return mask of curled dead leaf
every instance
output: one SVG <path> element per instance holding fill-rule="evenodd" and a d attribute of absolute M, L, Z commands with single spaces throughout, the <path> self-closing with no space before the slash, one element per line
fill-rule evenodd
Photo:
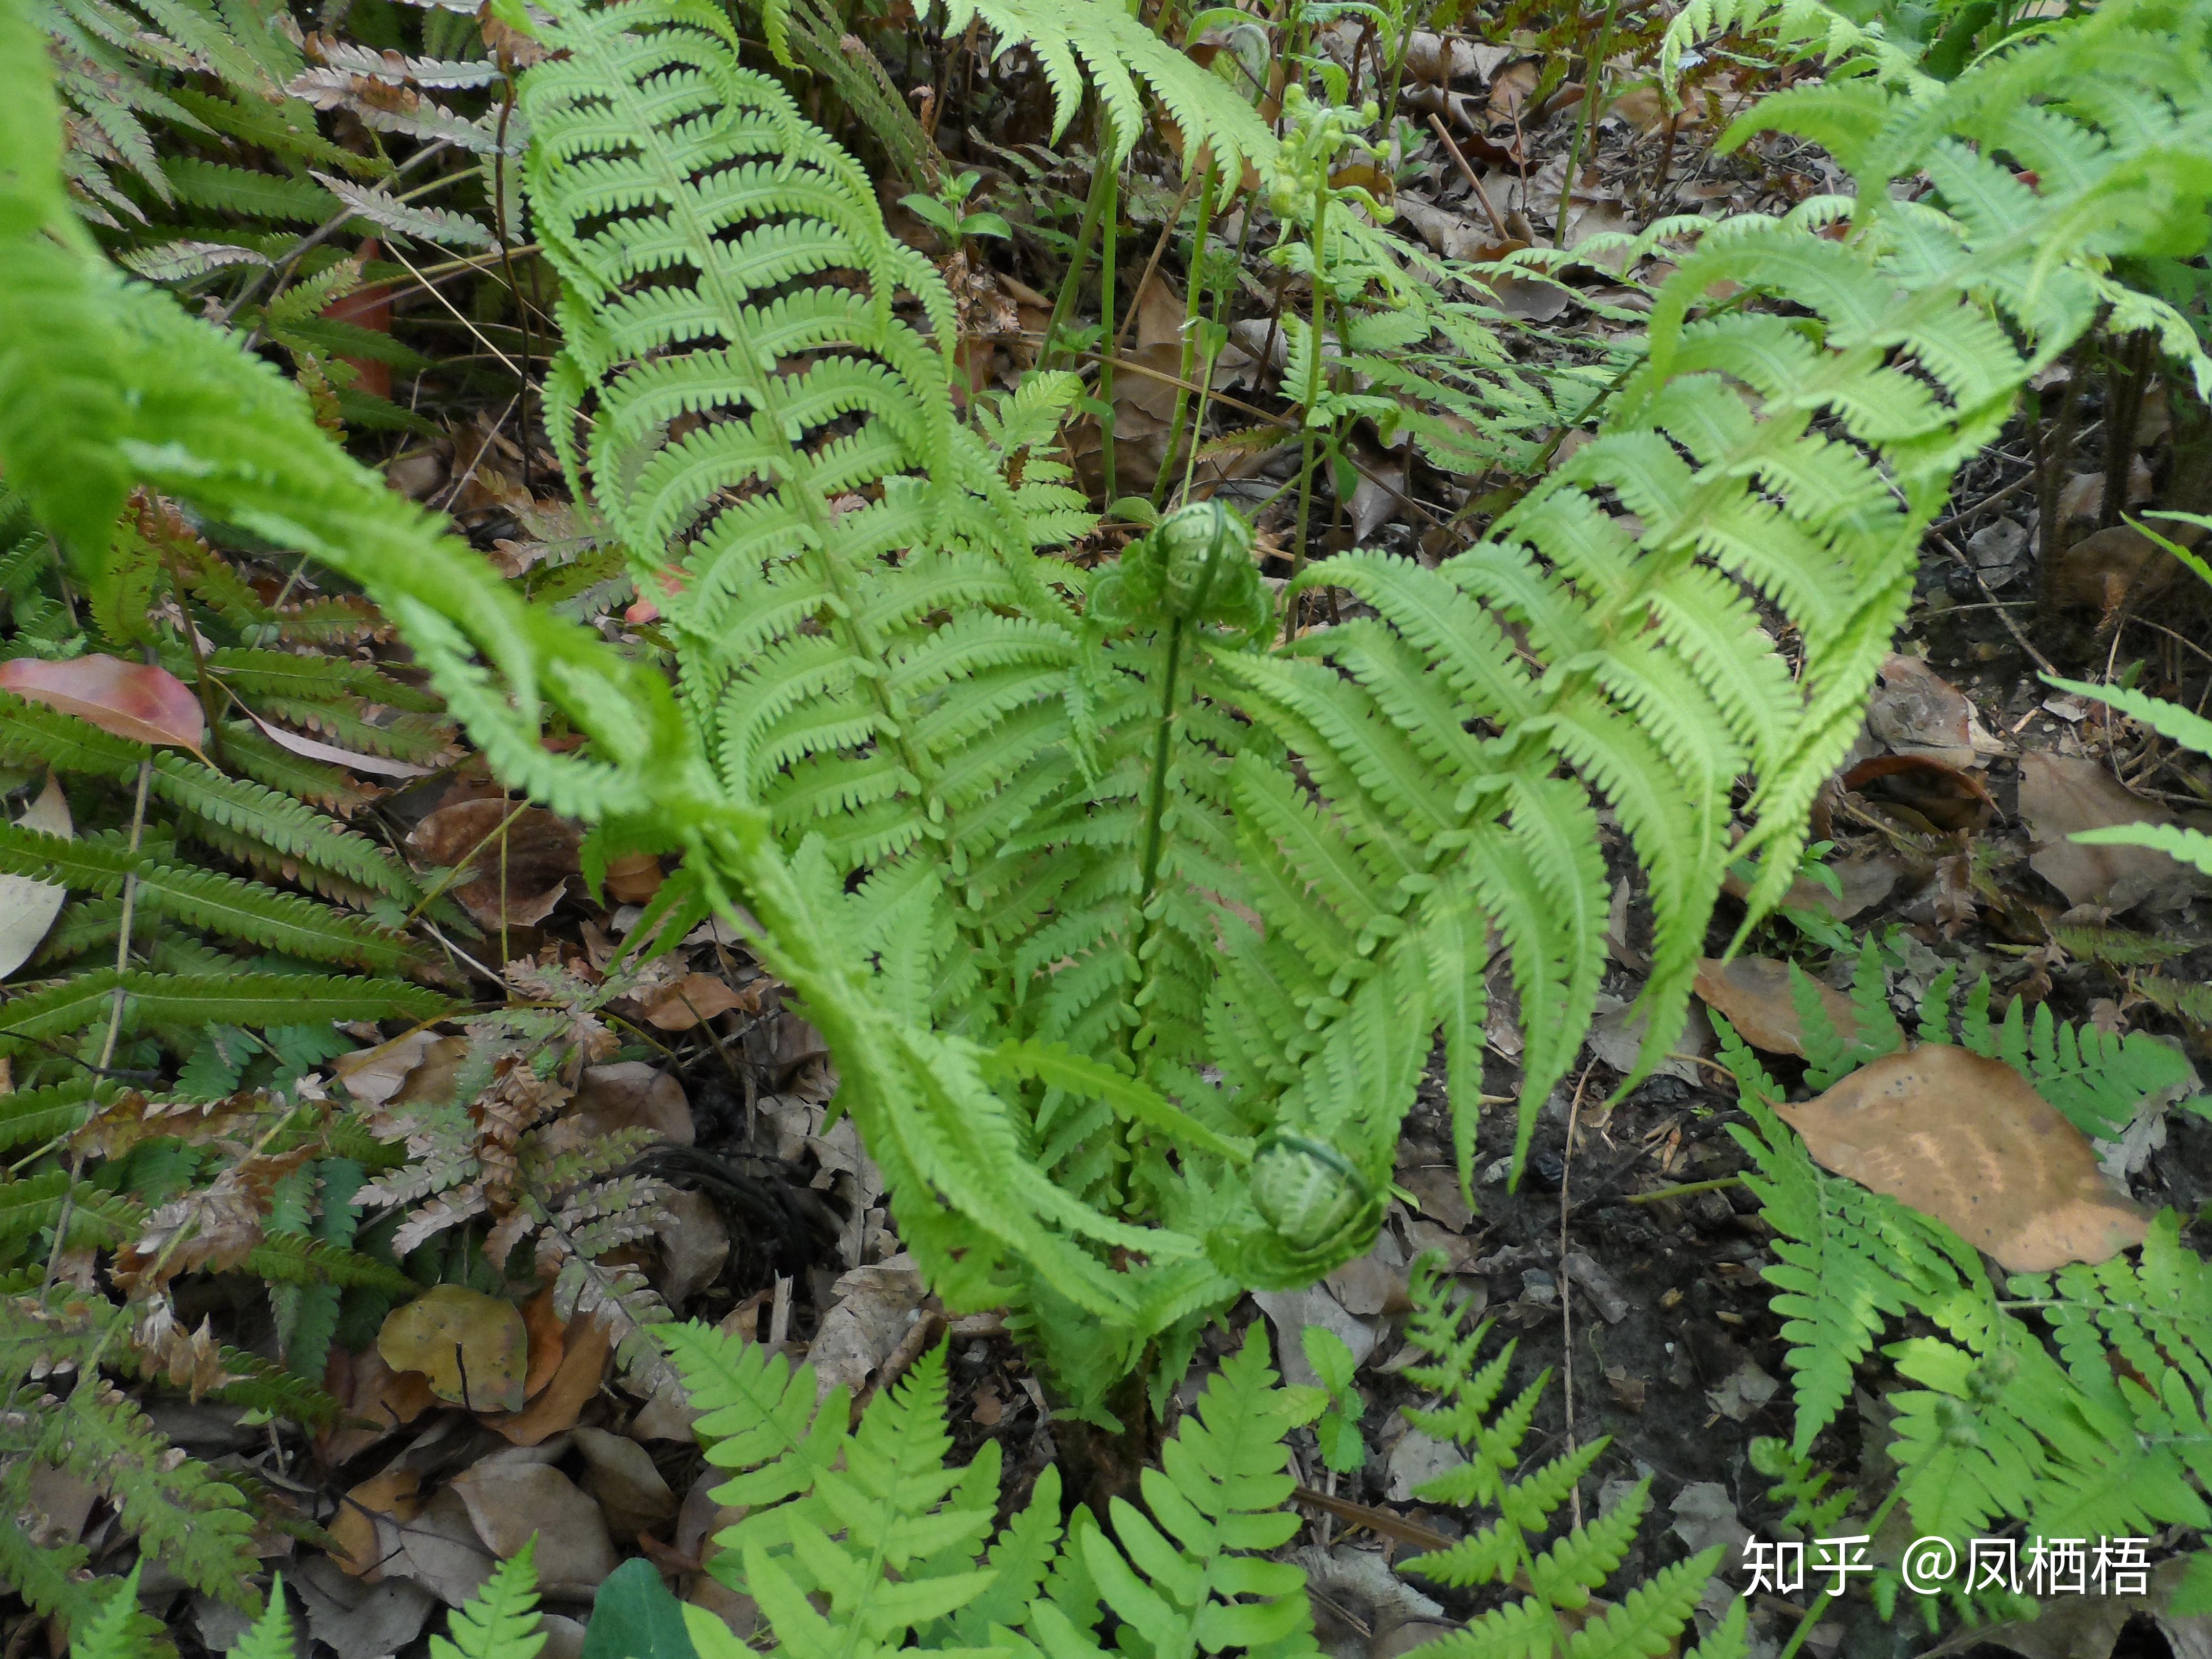
<path fill-rule="evenodd" d="M 523 1387 L 526 1398 L 534 1397 L 550 1382 L 557 1371 L 565 1353 L 565 1326 L 556 1312 L 553 1291 L 549 1287 L 526 1304 L 522 1310 L 528 1345 L 528 1359 Z"/>
<path fill-rule="evenodd" d="M 377 1351 L 395 1371 L 420 1371 L 438 1397 L 478 1410 L 513 1411 L 522 1407 L 527 1363 L 527 1336 L 523 1317 L 511 1303 L 456 1285 L 438 1285 L 388 1315 L 378 1335 Z"/>
<path fill-rule="evenodd" d="M 427 1028 L 416 1030 L 372 1048 L 356 1050 L 337 1057 L 331 1068 L 337 1078 L 356 1098 L 371 1106 L 381 1105 L 398 1094 L 410 1076 L 441 1044 L 452 1045 L 444 1050 L 456 1065 L 467 1048 L 465 1038 L 442 1038 Z"/>
<path fill-rule="evenodd" d="M 200 754 L 204 729 L 202 708 L 191 689 L 163 668 L 92 653 L 62 662 L 24 657 L 0 662 L 0 689 L 84 720 L 114 735 L 152 745 L 177 745 Z"/>
<path fill-rule="evenodd" d="M 1892 754 L 1871 758 L 1851 769 L 1844 777 L 1845 788 L 1858 792 L 1913 828 L 1933 833 L 1973 831 L 1986 827 L 1997 808 L 1985 785 L 1972 774 L 1924 755 Z"/>
<path fill-rule="evenodd" d="M 1880 687 L 1869 702 L 1866 721 L 1870 732 L 1900 755 L 1918 755 L 1957 769 L 1977 763 L 1972 733 L 1974 709 L 1968 699 L 1919 659 L 1893 653 L 1879 670 Z"/>
<path fill-rule="evenodd" d="M 600 1507 L 557 1469 L 546 1463 L 505 1461 L 514 1454 L 502 1452 L 455 1477 L 451 1488 L 459 1495 L 479 1535 L 498 1557 L 510 1559 L 535 1540 L 534 1561 L 547 1595 L 587 1596 L 618 1563 Z"/>
<path fill-rule="evenodd" d="M 399 1526 L 420 1513 L 419 1478 L 413 1469 L 395 1466 L 357 1485 L 346 1493 L 327 1528 L 338 1547 L 332 1556 L 346 1572 L 371 1584 L 380 1581 L 384 1565 L 400 1548 Z"/>
<path fill-rule="evenodd" d="M 658 856 L 650 854 L 631 853 L 611 860 L 605 872 L 605 890 L 609 898 L 618 903 L 642 903 L 654 896 L 665 878 Z"/>
<path fill-rule="evenodd" d="M 694 971 L 668 984 L 639 994 L 646 1019 L 658 1029 L 672 1031 L 688 1030 L 732 1009 L 757 1013 L 762 987 L 758 981 L 741 989 L 732 988 L 716 975 Z"/>
<path fill-rule="evenodd" d="M 579 873 L 581 834 L 576 826 L 539 807 L 520 807 L 495 797 L 453 803 L 431 812 L 409 834 L 408 848 L 416 860 L 426 866 L 465 869 L 462 882 L 453 890 L 456 899 L 483 926 L 534 926 L 550 915 L 565 891 L 568 878 Z"/>
<path fill-rule="evenodd" d="M 2050 1271 L 2070 1262 L 2099 1263 L 2143 1239 L 2147 1224 L 2141 1212 L 2106 1183 L 2089 1140 L 2009 1066 L 1949 1044 L 1926 1044 L 1871 1062 L 1811 1102 L 1775 1107 L 1820 1164 L 1942 1221 L 2012 1273 Z"/>
<path fill-rule="evenodd" d="M 334 1343 L 326 1367 L 324 1389 L 346 1407 L 347 1420 L 325 1431 L 317 1442 L 317 1454 L 327 1468 L 346 1465 L 387 1434 L 412 1421 L 437 1403 L 425 1379 L 418 1371 L 394 1372 L 373 1346 L 356 1355 Z"/>
<path fill-rule="evenodd" d="M 2130 600 L 2139 603 L 2165 590 L 2183 573 L 2179 562 L 2142 530 L 2126 523 L 2100 530 L 2067 548 L 2060 561 L 2054 584 L 2055 595 L 2063 605 L 2109 613 Z M 2158 533 L 2186 547 L 2193 547 L 2204 532 L 2196 525 L 2160 525 Z"/>
<path fill-rule="evenodd" d="M 587 1315 L 571 1322 L 565 1334 L 562 1356 L 551 1378 L 523 1410 L 510 1416 L 484 1419 L 513 1445 L 530 1447 L 574 1427 L 580 1413 L 600 1387 L 612 1345 L 602 1321 Z"/>

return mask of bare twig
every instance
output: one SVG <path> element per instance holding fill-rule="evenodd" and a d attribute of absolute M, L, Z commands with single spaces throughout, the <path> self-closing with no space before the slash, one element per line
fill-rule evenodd
<path fill-rule="evenodd" d="M 1472 188 L 1494 233 L 1501 242 L 1514 240 L 1491 200 L 1480 179 L 1451 136 L 1441 116 L 1433 112 L 1430 117 L 1431 125 Z"/>

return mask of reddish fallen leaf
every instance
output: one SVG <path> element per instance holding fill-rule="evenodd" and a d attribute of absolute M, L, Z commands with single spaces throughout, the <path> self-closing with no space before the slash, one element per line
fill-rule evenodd
<path fill-rule="evenodd" d="M 390 285 L 371 283 L 332 302 L 321 313 L 324 318 L 387 335 L 392 331 L 393 312 Z M 356 370 L 355 387 L 362 392 L 389 399 L 392 387 L 391 364 L 380 359 L 348 357 L 342 360 Z M 364 264 L 379 258 L 381 251 L 376 238 L 363 240 L 356 258 Z"/>
<path fill-rule="evenodd" d="M 2106 1184 L 2089 1140 L 2009 1066 L 1951 1044 L 1926 1044 L 1872 1062 L 1813 1101 L 1775 1107 L 1822 1166 L 1944 1222 L 1969 1243 L 1991 1255 L 2009 1273 L 2045 1272 L 2076 1261 L 2095 1264 L 2142 1240 L 2148 1224 L 2140 1212 Z"/>
<path fill-rule="evenodd" d="M 501 1417 L 486 1416 L 483 1420 L 515 1446 L 532 1446 L 574 1427 L 583 1408 L 599 1390 L 611 1345 L 604 1324 L 596 1317 L 587 1317 L 573 1322 L 566 1332 L 564 1353 L 552 1379 L 520 1412 Z"/>
<path fill-rule="evenodd" d="M 523 1315 L 528 1345 L 528 1361 L 523 1385 L 526 1398 L 536 1396 L 555 1376 L 565 1353 L 565 1325 L 555 1311 L 553 1291 L 550 1287 L 523 1306 Z"/>
<path fill-rule="evenodd" d="M 0 689 L 81 718 L 117 736 L 149 744 L 180 746 L 200 754 L 204 730 L 202 706 L 190 689 L 163 668 L 94 653 L 63 662 L 21 657 L 0 663 Z"/>
<path fill-rule="evenodd" d="M 1701 958 L 1694 985 L 1695 994 L 1729 1020 L 1746 1042 L 1762 1051 L 1804 1056 L 1802 1022 L 1796 1009 L 1790 963 L 1758 957 L 1739 957 L 1724 963 L 1714 958 Z M 1856 1033 L 1856 1014 L 1849 1000 L 1830 986 L 1807 976 L 1838 1036 L 1846 1038 Z"/>

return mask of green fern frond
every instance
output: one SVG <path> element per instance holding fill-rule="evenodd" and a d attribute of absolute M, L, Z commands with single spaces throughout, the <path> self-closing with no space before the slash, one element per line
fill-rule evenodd
<path fill-rule="evenodd" d="M 116 1504 L 124 1522 L 163 1565 L 196 1589 L 223 1602 L 252 1610 L 259 1599 L 250 1581 L 258 1562 L 252 1551 L 254 1523 L 241 1496 L 201 1462 L 173 1456 L 161 1436 L 129 1399 L 95 1376 L 87 1375 L 50 1416 L 39 1439 L 40 1454 L 97 1486 Z"/>
<path fill-rule="evenodd" d="M 338 1244 L 311 1237 L 270 1232 L 248 1254 L 244 1265 L 261 1277 L 274 1283 L 307 1286 L 357 1286 L 398 1297 L 412 1297 L 422 1286 L 392 1267 Z"/>
<path fill-rule="evenodd" d="M 99 1607 L 98 1612 L 88 1618 L 71 1644 L 72 1659 L 141 1659 L 147 1651 L 145 1619 L 138 1609 L 137 1589 L 143 1565 L 135 1563 L 127 1577 L 114 1583 Z"/>
<path fill-rule="evenodd" d="M 16 826 L 0 825 L 0 871 L 47 878 L 74 890 L 109 896 L 119 894 L 127 878 L 136 876 L 138 904 L 145 912 L 307 960 L 348 962 L 385 974 L 419 966 L 426 958 L 421 949 L 404 936 L 300 897 L 219 873 L 162 864 L 115 841 L 62 838 Z"/>
<path fill-rule="evenodd" d="M 1468 1462 L 1422 1485 L 1416 1495 L 1431 1501 L 1495 1509 L 1498 1519 L 1449 1547 L 1400 1562 L 1401 1569 L 1447 1586 L 1509 1583 L 1522 1593 L 1457 1632 L 1413 1650 L 1427 1659 L 1471 1659 L 1491 1654 L 1650 1655 L 1675 1644 L 1706 1592 L 1722 1553 L 1718 1546 L 1669 1566 L 1610 1606 L 1595 1599 L 1632 1547 L 1648 1504 L 1648 1479 L 1589 1523 L 1571 1527 L 1547 1547 L 1540 1547 L 1555 1517 L 1607 1443 L 1602 1437 L 1524 1474 L 1519 1450 L 1550 1374 L 1547 1371 L 1501 1409 L 1493 1410 L 1514 1352 L 1511 1344 L 1479 1369 L 1475 1362 L 1492 1326 L 1486 1321 L 1469 1330 L 1439 1254 L 1417 1259 L 1410 1281 L 1409 1345 L 1429 1358 L 1405 1372 L 1418 1384 L 1443 1395 L 1437 1408 L 1407 1412 L 1415 1428 L 1463 1447 Z M 1564 1622 L 1561 1613 L 1593 1615 Z"/>
<path fill-rule="evenodd" d="M 1285 1470 L 1284 1443 L 1291 1428 L 1310 1422 L 1327 1403 L 1320 1390 L 1276 1388 L 1263 1323 L 1255 1321 L 1238 1351 L 1226 1358 L 1162 1453 L 1162 1468 L 1145 1470 L 1140 1486 L 1150 1516 L 1119 1497 L 1111 1501 L 1113 1538 L 1092 1530 L 1081 1538 L 1084 1559 L 1103 1599 L 1161 1659 L 1183 1659 L 1236 1646 L 1260 1652 L 1312 1650 L 1311 1611 L 1298 1568 L 1259 1558 L 1295 1535 L 1299 1521 L 1285 1506 L 1294 1484 Z"/>
<path fill-rule="evenodd" d="M 1851 1395 L 1854 1367 L 1867 1357 L 1887 1322 L 1913 1309 L 1929 1307 L 1960 1287 L 1981 1285 L 1979 1264 L 1946 1241 L 1939 1228 L 1908 1206 L 1820 1169 L 1771 1109 L 1784 1093 L 1726 1021 L 1715 1015 L 1723 1061 L 1737 1078 L 1741 1102 L 1754 1127 L 1730 1126 L 1730 1133 L 1756 1160 L 1757 1170 L 1744 1177 L 1778 1235 L 1765 1279 L 1778 1290 L 1771 1306 L 1786 1319 L 1781 1334 L 1790 1348 L 1784 1363 L 1793 1374 L 1796 1414 L 1791 1451 L 1802 1457 Z"/>
<path fill-rule="evenodd" d="M 41 763 L 60 772 L 121 777 L 131 774 L 146 752 L 144 746 L 110 734 L 75 716 L 27 702 L 10 692 L 0 692 L 0 762 L 16 768 Z"/>
<path fill-rule="evenodd" d="M 429 1638 L 430 1659 L 535 1659 L 547 1638 L 540 1627 L 533 1538 L 513 1557 L 501 1563 L 476 1595 L 453 1613 L 447 1636 Z"/>
<path fill-rule="evenodd" d="M 311 882 L 314 872 L 325 872 L 356 889 L 412 902 L 420 892 L 406 867 L 374 842 L 277 792 L 243 780 L 227 778 L 204 764 L 166 752 L 156 757 L 151 782 L 154 793 L 169 805 L 189 814 L 210 829 L 297 866 L 301 878 Z"/>
<path fill-rule="evenodd" d="M 1143 82 L 1176 125 L 1187 165 L 1194 167 L 1202 150 L 1211 149 L 1226 188 L 1241 177 L 1247 163 L 1263 167 L 1277 149 L 1272 132 L 1236 86 L 1203 69 L 1113 0 L 1073 0 L 1066 5 L 1045 7 L 1029 0 L 947 0 L 945 28 L 956 35 L 977 18 L 995 33 L 1001 52 L 1024 44 L 1036 58 L 1052 89 L 1055 105 L 1054 138 L 1073 120 L 1087 74 L 1109 117 L 1112 145 L 1100 164 L 1120 165 L 1147 125 L 1136 82 Z"/>
<path fill-rule="evenodd" d="M 284 1593 L 282 1573 L 274 1575 L 265 1609 L 231 1650 L 234 1659 L 294 1659 L 296 1651 L 292 1620 Z"/>

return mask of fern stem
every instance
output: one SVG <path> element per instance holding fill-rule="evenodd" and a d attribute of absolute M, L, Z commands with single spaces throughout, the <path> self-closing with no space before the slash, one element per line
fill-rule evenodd
<path fill-rule="evenodd" d="M 1631 1204 L 1645 1204 L 1724 1190 L 1745 1184 L 1741 1175 L 1672 1186 L 1644 1193 L 1626 1195 L 1621 1201 Z"/>
<path fill-rule="evenodd" d="M 1146 957 L 1152 930 L 1151 911 L 1165 844 L 1164 820 L 1188 618 L 1202 616 L 1218 570 L 1226 538 L 1218 527 L 1208 551 L 1205 573 L 1189 605 L 1173 617 L 1170 625 L 1146 807 L 1140 878 L 1132 931 L 1131 969 L 1136 989 L 1137 1023 L 1127 1028 L 1125 1049 L 1134 1068 L 1137 1065 L 1138 1034 L 1143 1022 L 1142 997 Z M 1127 1127 L 1130 1137 L 1140 1133 L 1140 1125 L 1133 1120 Z"/>
<path fill-rule="evenodd" d="M 1206 272 L 1206 252 L 1214 200 L 1217 165 L 1210 161 L 1202 180 L 1199 214 L 1187 281 L 1186 308 L 1178 380 L 1188 383 L 1197 346 L 1195 326 L 1200 313 Z M 1167 442 L 1150 498 L 1156 508 L 1162 505 L 1189 411 L 1189 392 L 1187 384 L 1177 386 Z M 1198 435 L 1194 430 L 1191 440 L 1194 450 Z"/>
<path fill-rule="evenodd" d="M 1794 1659 L 1835 1597 L 1833 1591 L 1824 1589 L 1819 1593 L 1802 1615 L 1790 1638 L 1778 1656 L 1778 1659 Z M 1889 1513 L 1902 1496 L 1903 1487 L 1901 1483 L 1893 1488 L 1867 1523 L 1866 1532 L 1871 1536 L 1878 1536 Z"/>
<path fill-rule="evenodd" d="M 1585 96 L 1568 152 L 1566 173 L 1561 186 L 1555 229 L 1554 246 L 1565 247 L 1567 223 L 1575 180 L 1582 161 L 1583 145 L 1594 137 L 1596 106 L 1600 99 L 1604 70 L 1619 6 L 1619 0 L 1608 0 L 1595 51 L 1585 63 Z"/>
<path fill-rule="evenodd" d="M 1054 368 L 1061 354 L 1061 333 L 1071 312 L 1098 234 L 1101 218 L 1115 182 L 1115 172 L 1103 159 L 1111 150 L 1114 136 L 1110 113 L 1103 108 L 1099 111 L 1101 139 L 1098 158 L 1100 164 L 1094 173 L 1075 247 L 1055 300 L 1038 367 L 1040 372 Z"/>
<path fill-rule="evenodd" d="M 122 890 L 116 968 L 118 977 L 128 967 L 138 884 L 136 868 L 126 874 Z M 141 848 L 151 768 L 151 752 L 140 763 L 135 792 L 134 805 L 128 841 L 128 849 L 134 856 Z M 99 1069 L 104 1073 L 112 1062 L 118 1042 L 125 991 L 119 981 L 114 994 L 113 1008 L 98 1063 Z"/>
<path fill-rule="evenodd" d="M 115 1053 L 127 993 L 123 975 L 128 964 L 137 884 L 136 868 L 125 875 L 122 893 L 116 964 L 118 980 L 99 1060 L 94 1068 L 95 1079 L 106 1074 Z M 86 1153 L 81 1149 L 71 1153 L 69 1178 L 57 1214 L 54 1238 L 41 1289 L 41 1299 L 50 1294 L 58 1279 L 62 1255 L 66 1247 L 75 1192 L 82 1178 Z M 152 763 L 151 750 L 139 763 L 128 843 L 129 851 L 135 856 L 142 843 Z M 87 1106 L 86 1121 L 97 1115 L 102 1105 L 96 1093 Z M 83 1373 L 93 1376 L 96 1364 L 86 1364 Z"/>
<path fill-rule="evenodd" d="M 1118 252 L 1118 169 L 1108 168 L 1103 173 L 1108 179 L 1107 202 L 1099 228 L 1101 248 L 1101 345 L 1115 341 L 1115 282 Z M 1097 391 L 1101 444 L 1101 499 L 1109 507 L 1118 495 L 1114 394 L 1113 352 L 1109 349 L 1100 356 Z"/>
<path fill-rule="evenodd" d="M 1295 538 L 1291 550 L 1293 578 L 1304 568 L 1317 440 L 1313 414 L 1321 392 L 1326 295 L 1324 241 L 1330 191 L 1325 175 L 1318 183 L 1316 210 L 1310 234 L 1312 294 L 1307 373 L 1303 397 L 1304 428 Z M 1285 610 L 1285 641 L 1294 636 L 1299 605 L 1294 592 Z"/>

